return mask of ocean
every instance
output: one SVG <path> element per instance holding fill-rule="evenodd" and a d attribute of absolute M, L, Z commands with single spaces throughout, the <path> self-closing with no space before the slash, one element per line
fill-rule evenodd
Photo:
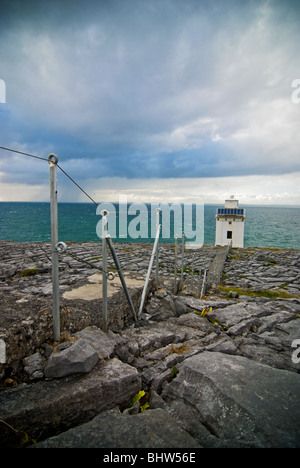
<path fill-rule="evenodd" d="M 300 249 L 300 207 L 258 206 L 243 206 L 246 210 L 244 243 L 246 247 L 285 248 Z M 41 202 L 0 202 L 0 239 L 24 242 L 51 242 L 50 204 Z M 96 231 L 101 216 L 96 213 L 97 207 L 94 203 L 58 203 L 59 241 L 67 242 L 74 241 L 80 242 L 87 241 L 100 241 Z M 204 205 L 204 244 L 215 244 L 215 229 L 216 223 L 215 216 L 217 208 L 222 205 Z M 150 233 L 142 238 L 120 237 L 118 228 L 116 228 L 116 237 L 112 236 L 113 242 L 155 242 Z M 170 235 L 166 239 L 165 235 L 160 241 L 174 243 L 174 220 L 171 215 L 169 229 Z M 137 214 L 127 217 L 128 225 L 138 222 Z M 146 205 L 149 212 L 148 218 L 150 222 L 150 205 Z M 196 221 L 194 209 L 192 222 Z M 119 217 L 117 212 L 117 227 Z"/>

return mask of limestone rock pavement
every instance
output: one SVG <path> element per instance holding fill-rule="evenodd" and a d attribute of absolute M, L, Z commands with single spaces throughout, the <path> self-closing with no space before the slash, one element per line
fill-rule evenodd
<path fill-rule="evenodd" d="M 299 286 L 300 252 L 291 250 L 233 249 L 225 263 L 222 283 L 223 289 L 216 287 L 200 299 L 196 290 L 192 290 L 189 263 L 193 257 L 186 255 L 186 271 L 183 288 L 174 294 L 174 276 L 171 270 L 172 249 L 165 247 L 160 257 L 160 288 L 151 290 L 138 325 L 133 321 L 117 286 L 108 307 L 114 317 L 119 311 L 122 318 L 111 319 L 109 333 L 104 333 L 96 322 L 99 299 L 63 299 L 64 292 L 88 284 L 94 269 L 85 262 L 99 262 L 91 244 L 74 246 L 76 258 L 87 249 L 84 266 L 69 255 L 67 268 L 62 268 L 62 310 L 73 309 L 64 318 L 66 337 L 60 344 L 51 342 L 51 316 L 40 311 L 49 308 L 49 297 L 45 288 L 50 276 L 45 264 L 43 274 L 39 258 L 30 256 L 40 273 L 21 275 L 27 265 L 16 259 L 11 263 L 15 268 L 1 270 L 4 279 L 1 284 L 3 313 L 0 334 L 7 342 L 12 341 L 8 349 L 19 353 L 17 360 L 11 359 L 9 366 L 3 366 L 3 382 L 8 376 L 9 367 L 17 370 L 16 360 L 26 367 L 31 377 L 10 388 L 5 385 L 0 393 L 1 446 L 21 446 L 12 427 L 20 434 L 27 433 L 30 447 L 143 447 L 156 448 L 171 447 L 196 449 L 200 447 L 300 447 L 300 408 L 300 351 L 300 300 Z M 130 265 L 137 265 L 136 254 L 141 263 L 146 263 L 151 251 L 147 246 L 135 248 L 127 246 L 118 247 L 125 271 L 133 277 Z M 214 254 L 214 248 L 196 251 L 197 266 L 207 265 Z M 130 290 L 139 302 L 141 287 Z M 13 319 L 21 315 L 22 332 Z M 33 311 L 43 319 L 38 327 Z M 144 269 L 135 278 L 141 280 L 144 276 Z M 28 335 L 26 347 L 20 342 Z M 79 361 L 88 366 L 79 369 Z M 47 373 L 51 367 L 56 374 Z M 136 262 L 127 260 L 134 257 Z"/>

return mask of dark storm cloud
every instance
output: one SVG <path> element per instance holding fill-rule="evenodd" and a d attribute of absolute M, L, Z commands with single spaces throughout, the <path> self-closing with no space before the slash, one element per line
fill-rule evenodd
<path fill-rule="evenodd" d="M 7 103 L 0 106 L 1 144 L 45 156 L 52 151 L 59 155 L 62 165 L 70 169 L 73 176 L 81 178 L 111 176 L 142 178 L 149 177 L 212 177 L 251 174 L 262 174 L 299 171 L 300 121 L 300 107 L 291 103 L 291 83 L 299 74 L 298 46 L 299 42 L 299 2 L 244 1 L 108 0 L 99 2 L 83 1 L 16 1 L 2 2 L 0 38 L 0 78 L 6 81 Z M 5 157 L 1 151 L 3 180 L 13 182 L 23 177 L 14 159 Z M 26 181 L 34 179 L 34 169 L 29 168 Z"/>

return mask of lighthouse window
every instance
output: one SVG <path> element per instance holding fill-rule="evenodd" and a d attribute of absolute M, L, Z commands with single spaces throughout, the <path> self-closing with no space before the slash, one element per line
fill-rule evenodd
<path fill-rule="evenodd" d="M 242 208 L 233 208 L 235 209 L 229 208 L 218 208 L 217 213 L 217 214 L 230 215 L 244 215 L 244 209 Z"/>
<path fill-rule="evenodd" d="M 232 231 L 227 231 L 227 239 L 232 239 Z"/>

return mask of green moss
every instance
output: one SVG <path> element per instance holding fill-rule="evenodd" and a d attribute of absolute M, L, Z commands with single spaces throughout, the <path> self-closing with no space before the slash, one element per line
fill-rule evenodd
<path fill-rule="evenodd" d="M 34 269 L 26 269 L 22 270 L 21 275 L 21 277 L 27 277 L 32 276 L 36 274 L 38 270 L 37 268 L 32 268 Z"/>
<path fill-rule="evenodd" d="M 175 379 L 179 371 L 178 370 L 176 366 L 173 366 L 170 377 L 171 377 L 172 380 Z"/>
<path fill-rule="evenodd" d="M 233 260 L 233 259 L 237 259 L 241 258 L 241 255 L 239 254 L 234 254 L 236 255 L 229 254 L 228 257 L 228 259 Z"/>
<path fill-rule="evenodd" d="M 266 297 L 271 299 L 282 298 L 300 298 L 300 296 L 290 294 L 285 291 L 281 290 L 259 290 L 244 289 L 237 287 L 231 287 L 233 286 L 228 287 L 219 285 L 219 287 L 229 298 L 230 292 L 230 291 L 237 292 L 239 295 L 243 295 L 257 297 Z"/>

